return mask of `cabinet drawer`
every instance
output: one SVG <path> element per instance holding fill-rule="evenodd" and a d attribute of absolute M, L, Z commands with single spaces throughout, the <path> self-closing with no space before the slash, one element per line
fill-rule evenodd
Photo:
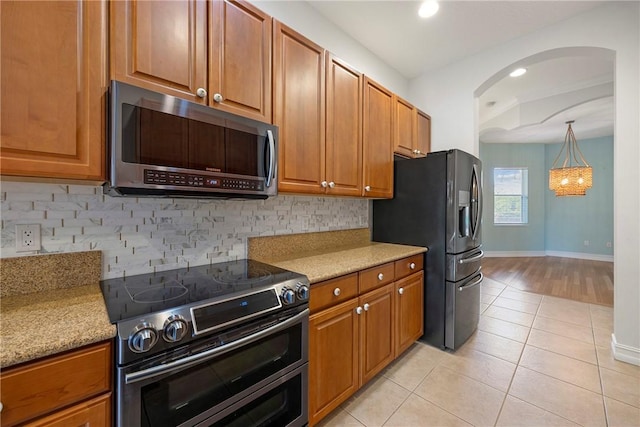
<path fill-rule="evenodd" d="M 359 291 L 361 294 L 368 291 L 394 281 L 394 262 L 384 264 L 359 272 Z"/>
<path fill-rule="evenodd" d="M 14 368 L 5 369 L 0 380 L 1 400 L 3 405 L 2 416 L 2 426 L 10 426 L 46 414 L 61 407 L 69 405 L 110 390 L 111 367 L 112 361 L 110 343 L 103 343 L 62 355 L 55 356 Z"/>
<path fill-rule="evenodd" d="M 407 276 L 418 271 L 423 270 L 424 266 L 424 254 L 420 254 L 399 260 L 395 262 L 395 276 L 396 280 Z"/>
<path fill-rule="evenodd" d="M 340 302 L 345 301 L 358 295 L 358 277 L 356 272 L 348 275 L 311 285 L 310 298 L 310 311 L 315 312 L 319 310 L 336 304 Z"/>

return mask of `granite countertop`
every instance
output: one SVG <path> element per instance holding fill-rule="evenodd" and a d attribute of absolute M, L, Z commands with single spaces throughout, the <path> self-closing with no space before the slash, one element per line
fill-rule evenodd
<path fill-rule="evenodd" d="M 109 321 L 99 283 L 91 285 L 81 286 L 65 289 L 59 289 L 0 298 L 0 310 L 2 314 L 0 325 L 0 368 L 5 368 L 9 366 L 84 346 L 93 343 L 113 338 L 116 333 L 115 327 Z"/>
<path fill-rule="evenodd" d="M 312 284 L 382 264 L 425 252 L 427 248 L 383 243 L 372 243 L 366 246 L 324 253 L 272 263 L 276 266 L 301 273 L 306 275 Z"/>
<path fill-rule="evenodd" d="M 0 295 L 0 369 L 112 338 L 116 335 L 116 327 L 110 323 L 99 284 L 101 265 L 101 251 L 93 251 L 64 254 L 56 254 L 4 259 L 0 260 L 0 281 L 2 288 Z"/>
<path fill-rule="evenodd" d="M 269 236 L 249 239 L 249 258 L 268 263 L 289 270 L 295 271 L 307 276 L 312 284 L 389 262 L 426 252 L 428 248 L 422 247 L 384 243 L 371 242 L 368 228 L 351 230 L 278 236 Z"/>

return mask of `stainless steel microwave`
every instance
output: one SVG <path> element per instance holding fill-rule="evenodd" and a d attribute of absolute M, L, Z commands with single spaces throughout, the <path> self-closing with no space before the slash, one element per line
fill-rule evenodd
<path fill-rule="evenodd" d="M 277 146 L 278 130 L 276 126 L 221 111 L 174 97 L 116 81 L 112 81 L 110 89 L 110 107 L 108 161 L 108 181 L 104 186 L 104 193 L 115 196 L 190 197 L 195 198 L 266 198 L 277 194 Z"/>

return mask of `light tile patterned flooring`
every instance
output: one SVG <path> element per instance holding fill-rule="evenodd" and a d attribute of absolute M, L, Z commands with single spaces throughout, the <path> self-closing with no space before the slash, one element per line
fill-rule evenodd
<path fill-rule="evenodd" d="M 640 426 L 640 367 L 613 360 L 609 344 L 613 325 L 612 308 L 523 292 L 486 278 L 482 290 L 482 313 L 478 331 L 455 353 L 443 351 L 418 342 L 386 369 L 320 423 L 320 427 L 341 426 L 397 426 L 401 427 L 440 426 Z"/>

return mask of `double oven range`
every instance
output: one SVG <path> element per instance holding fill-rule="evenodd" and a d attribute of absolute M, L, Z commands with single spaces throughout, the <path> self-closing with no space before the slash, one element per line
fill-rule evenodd
<path fill-rule="evenodd" d="M 100 282 L 110 320 L 118 327 L 115 342 L 115 425 L 120 426 L 302 426 L 307 424 L 309 283 L 306 276 L 252 260 L 241 260 L 107 280 Z"/>

